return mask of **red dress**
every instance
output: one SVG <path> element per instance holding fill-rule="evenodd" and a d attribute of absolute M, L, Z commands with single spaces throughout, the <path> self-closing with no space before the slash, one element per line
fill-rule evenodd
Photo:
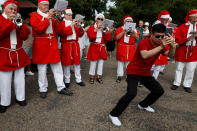
<path fill-rule="evenodd" d="M 190 52 L 191 46 L 186 46 L 187 34 L 189 29 L 189 25 L 187 25 L 186 23 L 181 25 L 177 28 L 175 36 L 176 40 L 176 43 L 180 45 L 179 46 L 176 50 L 175 55 L 175 61 L 182 62 L 192 62 L 197 61 L 197 42 L 196 45 L 194 46 L 193 47 L 193 51 L 192 53 Z M 197 37 L 195 38 L 196 40 L 197 41 Z"/>
<path fill-rule="evenodd" d="M 25 52 L 22 47 L 22 41 L 27 39 L 30 33 L 30 31 L 27 26 L 23 24 L 21 27 L 16 27 L 16 25 L 8 19 L 6 19 L 2 16 L 0 14 L 0 58 L 0 71 L 11 71 L 27 66 L 25 65 L 29 65 L 31 62 L 29 58 Z M 10 38 L 10 34 L 15 28 L 16 30 L 17 44 L 15 50 L 11 49 Z"/>
<path fill-rule="evenodd" d="M 95 61 L 101 59 L 107 60 L 107 56 L 106 45 L 105 47 L 106 42 L 111 40 L 111 35 L 109 31 L 107 31 L 105 35 L 105 33 L 102 33 L 101 43 L 96 43 L 96 40 L 97 32 L 94 32 L 95 27 L 94 26 L 93 24 L 92 26 L 90 26 L 87 32 L 87 34 L 91 42 L 88 52 L 87 59 L 90 61 Z"/>
<path fill-rule="evenodd" d="M 84 32 L 81 32 L 80 28 L 79 28 L 76 26 L 74 26 L 75 31 L 76 35 L 76 40 L 67 40 L 67 36 L 72 35 L 73 33 L 71 26 L 69 26 L 65 27 L 65 21 L 62 21 L 61 24 L 58 25 L 56 29 L 57 29 L 57 33 L 60 35 L 61 47 L 62 52 L 61 53 L 62 65 L 68 66 L 69 65 L 76 64 L 74 65 L 79 65 L 80 63 L 80 49 L 79 45 L 78 40 L 79 37 L 83 36 Z"/>
<path fill-rule="evenodd" d="M 115 33 L 114 35 L 114 39 L 118 44 L 117 43 L 117 48 L 116 59 L 119 61 L 125 62 L 126 61 L 130 61 L 132 60 L 136 50 L 135 39 L 132 35 L 131 38 L 130 36 L 129 43 L 125 43 L 124 40 L 124 36 L 120 37 L 122 38 L 117 41 L 118 40 L 116 40 L 116 36 L 122 32 L 123 31 L 124 31 L 122 27 L 119 27 Z M 137 34 L 139 35 L 140 33 L 137 29 Z"/>
<path fill-rule="evenodd" d="M 52 27 L 53 33 L 51 34 L 47 34 L 45 33 L 50 24 L 49 20 L 48 18 L 44 18 L 39 14 L 35 12 L 36 13 L 32 13 L 30 19 L 30 23 L 32 27 L 32 34 L 34 38 L 33 46 L 32 48 L 33 52 L 32 53 L 32 57 L 33 63 L 38 64 L 45 64 L 56 63 L 60 62 L 60 58 L 56 36 L 55 30 L 56 22 L 55 20 L 52 20 Z"/>

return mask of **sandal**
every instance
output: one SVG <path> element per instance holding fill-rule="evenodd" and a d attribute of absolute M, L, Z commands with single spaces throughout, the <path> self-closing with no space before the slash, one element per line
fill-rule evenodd
<path fill-rule="evenodd" d="M 96 80 L 97 80 L 97 82 L 101 83 L 99 84 L 103 84 L 103 83 L 102 79 L 99 75 Z"/>
<path fill-rule="evenodd" d="M 89 82 L 90 84 L 94 84 L 94 78 L 90 78 Z"/>
<path fill-rule="evenodd" d="M 116 82 L 119 83 L 121 82 L 121 77 L 118 76 Z"/>

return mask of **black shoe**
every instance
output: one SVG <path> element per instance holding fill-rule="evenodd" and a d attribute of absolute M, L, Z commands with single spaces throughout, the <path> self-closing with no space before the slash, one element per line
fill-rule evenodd
<path fill-rule="evenodd" d="M 66 88 L 69 88 L 70 84 L 71 83 L 65 83 Z"/>
<path fill-rule="evenodd" d="M 26 106 L 27 105 L 26 100 L 20 101 L 19 102 L 16 98 L 15 101 L 15 102 L 19 104 L 21 106 Z"/>
<path fill-rule="evenodd" d="M 74 94 L 66 88 L 65 88 L 63 89 L 57 93 L 61 94 L 71 96 Z"/>
<path fill-rule="evenodd" d="M 117 83 L 120 83 L 122 78 L 119 76 L 118 76 L 116 80 Z"/>
<path fill-rule="evenodd" d="M 184 87 L 185 92 L 191 93 L 192 92 L 191 88 Z"/>
<path fill-rule="evenodd" d="M 75 84 L 77 84 L 81 86 L 85 86 L 85 83 L 81 81 L 81 82 Z"/>
<path fill-rule="evenodd" d="M 0 105 L 0 113 L 2 113 L 6 112 L 7 108 L 7 106 L 4 106 Z"/>
<path fill-rule="evenodd" d="M 173 90 L 175 90 L 179 87 L 175 85 L 171 86 L 172 91 Z"/>
<path fill-rule="evenodd" d="M 47 97 L 47 92 L 40 92 L 40 97 L 44 99 Z"/>
<path fill-rule="evenodd" d="M 164 72 L 160 72 L 159 74 L 164 75 Z"/>

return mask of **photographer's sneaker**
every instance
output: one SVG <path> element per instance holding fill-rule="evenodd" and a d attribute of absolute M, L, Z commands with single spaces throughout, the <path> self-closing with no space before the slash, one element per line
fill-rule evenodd
<path fill-rule="evenodd" d="M 33 72 L 29 71 L 28 72 L 27 70 L 26 75 L 33 76 L 35 74 Z"/>
<path fill-rule="evenodd" d="M 146 110 L 148 112 L 154 113 L 156 111 L 154 109 L 149 106 L 147 107 L 142 107 L 142 106 L 138 104 L 138 106 L 137 107 L 142 110 Z"/>
<path fill-rule="evenodd" d="M 109 117 L 112 122 L 115 126 L 121 126 L 121 123 L 119 119 L 117 118 L 119 117 L 116 117 L 109 115 Z"/>

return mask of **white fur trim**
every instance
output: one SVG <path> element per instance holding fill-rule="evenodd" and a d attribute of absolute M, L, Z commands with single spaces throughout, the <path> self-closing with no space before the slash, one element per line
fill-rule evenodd
<path fill-rule="evenodd" d="M 191 16 L 197 16 L 197 14 L 190 14 L 192 15 L 188 15 Z"/>
<path fill-rule="evenodd" d="M 42 3 L 41 4 L 47 3 L 48 4 L 50 3 L 47 1 L 43 1 L 38 4 Z"/>
<path fill-rule="evenodd" d="M 66 9 L 65 12 L 67 14 L 73 14 L 71 9 Z"/>
<path fill-rule="evenodd" d="M 170 15 L 161 15 L 160 19 L 161 18 L 165 18 L 163 19 L 167 18 L 165 19 L 170 18 Z"/>
<path fill-rule="evenodd" d="M 131 20 L 133 23 L 133 19 L 131 17 L 127 17 L 124 21 L 124 22 L 128 20 Z"/>

